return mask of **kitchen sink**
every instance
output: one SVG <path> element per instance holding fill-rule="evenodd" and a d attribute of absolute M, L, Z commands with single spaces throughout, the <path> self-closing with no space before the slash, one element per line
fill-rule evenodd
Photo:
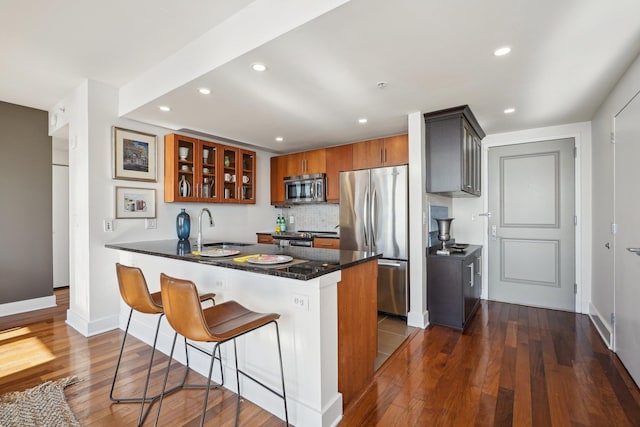
<path fill-rule="evenodd" d="M 227 242 L 215 242 L 213 243 L 207 243 L 203 244 L 203 247 L 216 247 L 220 248 L 233 247 L 238 247 L 249 246 L 253 245 L 253 243 L 249 243 Z"/>

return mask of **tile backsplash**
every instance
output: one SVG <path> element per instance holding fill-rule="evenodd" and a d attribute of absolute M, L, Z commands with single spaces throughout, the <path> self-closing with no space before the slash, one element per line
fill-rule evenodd
<path fill-rule="evenodd" d="M 335 204 L 312 204 L 308 205 L 297 205 L 290 208 L 282 209 L 283 214 L 287 220 L 288 230 L 296 231 L 303 230 L 340 232 L 335 228 L 339 223 L 339 205 Z M 289 220 L 292 215 L 295 220 L 294 224 L 290 224 Z"/>

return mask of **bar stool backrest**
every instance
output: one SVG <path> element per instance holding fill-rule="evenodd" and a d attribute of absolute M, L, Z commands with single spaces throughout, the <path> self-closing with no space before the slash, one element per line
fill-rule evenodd
<path fill-rule="evenodd" d="M 163 305 L 168 322 L 177 333 L 188 339 L 196 341 L 217 341 L 217 338 L 211 335 L 205 319 L 203 311 L 195 284 L 191 281 L 171 277 L 161 272 L 160 278 L 161 290 Z"/>
<path fill-rule="evenodd" d="M 125 303 L 135 310 L 143 313 L 152 314 L 158 314 L 163 312 L 163 307 L 154 301 L 149 292 L 147 284 L 144 275 L 140 269 L 136 267 L 126 266 L 116 262 L 116 269 L 120 293 Z"/>

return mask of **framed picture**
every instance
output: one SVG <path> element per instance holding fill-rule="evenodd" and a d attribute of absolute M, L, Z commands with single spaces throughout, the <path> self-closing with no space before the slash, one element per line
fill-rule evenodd
<path fill-rule="evenodd" d="M 113 159 L 113 179 L 121 179 L 156 182 L 156 170 L 157 136 L 150 134 L 119 128 L 114 126 L 112 129 Z"/>
<path fill-rule="evenodd" d="M 116 219 L 147 218 L 156 218 L 156 190 L 154 189 L 125 187 L 115 187 L 115 193 Z"/>

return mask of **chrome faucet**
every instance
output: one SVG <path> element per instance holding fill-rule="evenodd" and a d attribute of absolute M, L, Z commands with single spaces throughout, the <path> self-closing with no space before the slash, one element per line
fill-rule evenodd
<path fill-rule="evenodd" d="M 197 251 L 201 251 L 202 249 L 202 217 L 204 212 L 208 213 L 209 218 L 209 222 L 210 226 L 214 226 L 214 224 L 210 210 L 207 208 L 203 208 L 200 212 L 199 216 L 198 217 L 198 224 L 197 245 Z"/>

